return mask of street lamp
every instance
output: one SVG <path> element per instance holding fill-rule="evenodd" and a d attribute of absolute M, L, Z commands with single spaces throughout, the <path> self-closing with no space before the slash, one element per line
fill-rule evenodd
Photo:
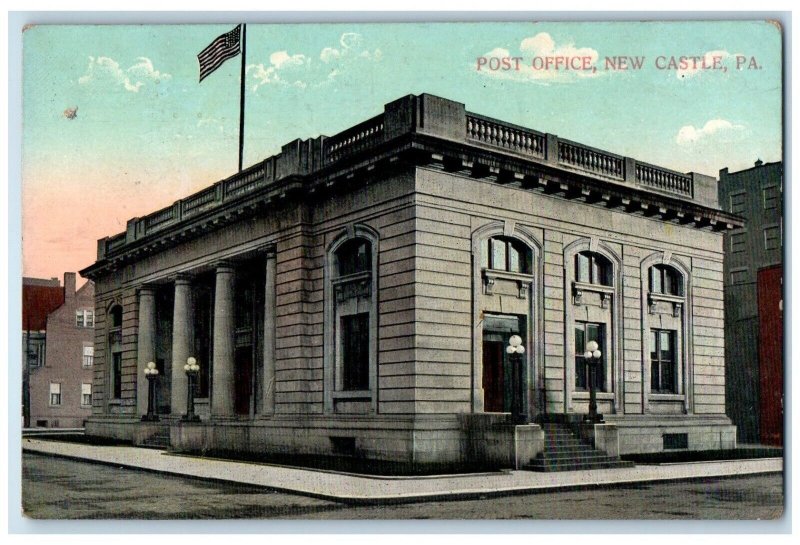
<path fill-rule="evenodd" d="M 511 375 L 512 381 L 512 418 L 515 424 L 523 424 L 527 422 L 527 416 L 523 413 L 522 394 L 521 388 L 522 384 L 522 370 L 523 364 L 522 360 L 525 349 L 522 343 L 522 338 L 518 335 L 512 335 L 509 340 L 509 344 L 506 348 L 506 352 L 510 355 L 510 362 L 512 366 L 512 371 Z"/>
<path fill-rule="evenodd" d="M 189 357 L 186 364 L 184 366 L 184 370 L 187 374 L 188 380 L 187 412 L 182 421 L 193 422 L 199 422 L 200 420 L 199 416 L 194 413 L 194 402 L 195 380 L 198 375 L 200 368 L 195 357 Z"/>
<path fill-rule="evenodd" d="M 155 409 L 155 381 L 159 373 L 158 369 L 156 367 L 156 363 L 151 361 L 147 363 L 144 372 L 145 376 L 148 381 L 148 403 L 147 414 L 142 416 L 142 421 L 151 421 L 149 422 L 160 421 Z"/>
<path fill-rule="evenodd" d="M 584 421 L 595 423 L 603 422 L 603 416 L 597 413 L 596 388 L 596 367 L 600 360 L 602 354 L 596 341 L 589 341 L 586 346 L 586 351 L 583 355 L 589 368 L 589 385 L 590 391 L 589 412 Z"/>

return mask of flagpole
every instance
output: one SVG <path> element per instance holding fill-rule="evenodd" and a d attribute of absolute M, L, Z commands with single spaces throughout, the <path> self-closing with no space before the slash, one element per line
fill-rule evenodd
<path fill-rule="evenodd" d="M 239 135 L 239 152 L 238 169 L 240 173 L 243 168 L 244 127 L 245 95 L 245 82 L 246 60 L 246 24 L 242 24 L 241 45 L 241 57 L 240 96 L 240 112 Z"/>

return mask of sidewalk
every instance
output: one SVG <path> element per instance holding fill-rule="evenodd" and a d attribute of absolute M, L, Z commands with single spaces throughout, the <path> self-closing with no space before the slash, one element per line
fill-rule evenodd
<path fill-rule="evenodd" d="M 504 495 L 597 486 L 783 472 L 783 460 L 775 458 L 655 465 L 642 465 L 630 468 L 590 470 L 550 473 L 511 471 L 454 475 L 399 477 L 367 476 L 272 465 L 168 454 L 163 451 L 125 446 L 97 446 L 26 438 L 22 440 L 23 451 L 64 457 L 91 462 L 158 472 L 173 475 L 266 487 L 270 489 L 349 503 L 391 503 L 471 498 L 494 495 Z"/>

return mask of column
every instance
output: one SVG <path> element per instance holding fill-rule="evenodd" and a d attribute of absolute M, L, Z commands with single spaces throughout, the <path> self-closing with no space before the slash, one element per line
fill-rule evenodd
<path fill-rule="evenodd" d="M 216 273 L 213 330 L 213 368 L 211 390 L 212 394 L 211 405 L 212 416 L 234 416 L 235 383 L 234 368 L 235 315 L 234 288 L 235 269 L 229 264 L 224 263 L 217 266 Z"/>
<path fill-rule="evenodd" d="M 171 400 L 171 415 L 185 415 L 187 410 L 188 392 L 188 379 L 184 369 L 188 357 L 192 355 L 192 335 L 193 319 L 191 295 L 191 278 L 181 274 L 175 281 L 174 308 L 173 319 L 172 342 Z"/>
<path fill-rule="evenodd" d="M 262 405 L 263 414 L 273 414 L 275 410 L 275 352 L 276 304 L 276 281 L 277 263 L 276 254 L 274 248 L 268 251 L 266 258 L 265 293 L 263 360 Z"/>
<path fill-rule="evenodd" d="M 155 362 L 156 322 L 155 291 L 153 287 L 147 286 L 142 286 L 139 291 L 137 356 L 138 354 L 136 379 L 137 389 L 137 414 L 142 415 L 147 414 L 148 400 L 148 382 L 145 377 L 144 370 L 148 362 Z"/>

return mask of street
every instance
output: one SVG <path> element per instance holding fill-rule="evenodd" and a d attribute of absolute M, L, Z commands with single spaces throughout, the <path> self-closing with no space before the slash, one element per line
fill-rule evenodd
<path fill-rule="evenodd" d="M 169 476 L 33 454 L 23 453 L 22 495 L 24 515 L 36 519 L 245 519 L 498 519 L 702 519 L 733 520 L 774 519 L 782 516 L 784 499 L 782 475 L 774 474 L 685 482 L 647 484 L 454 501 L 444 501 L 378 506 L 358 506 L 238 485 Z"/>

